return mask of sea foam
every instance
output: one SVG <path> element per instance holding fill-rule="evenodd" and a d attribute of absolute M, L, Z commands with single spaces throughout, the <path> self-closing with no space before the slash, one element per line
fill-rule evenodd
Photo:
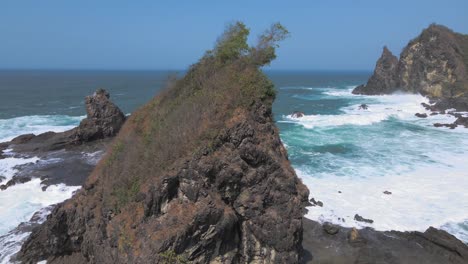
<path fill-rule="evenodd" d="M 322 91 L 322 97 L 349 99 L 349 105 L 339 109 L 339 114 L 320 115 L 311 113 L 299 118 L 285 115 L 279 122 L 291 123 L 299 125 L 282 131 L 282 139 L 288 146 L 288 152 L 298 175 L 308 187 L 312 197 L 323 202 L 323 207 L 309 207 L 308 218 L 320 221 L 328 221 L 348 227 L 360 227 L 369 226 L 378 230 L 423 231 L 430 226 L 441 228 L 453 234 L 463 241 L 468 242 L 468 231 L 467 227 L 468 215 L 468 166 L 466 162 L 468 150 L 468 129 L 458 128 L 453 130 L 446 128 L 434 128 L 433 123 L 452 123 L 456 118 L 450 115 L 432 115 L 420 103 L 429 103 L 428 99 L 420 95 L 408 94 L 399 94 L 376 96 L 352 95 L 350 86 L 345 89 L 331 89 Z M 374 220 L 372 224 L 354 221 L 355 214 Z M 415 117 L 416 112 L 429 114 L 427 118 Z M 368 104 L 368 110 L 359 109 L 360 104 Z M 387 190 L 392 194 L 383 194 Z"/>
<path fill-rule="evenodd" d="M 36 115 L 32 116 L 25 116 L 7 119 L 0 119 L 0 142 L 8 141 L 19 135 L 24 134 L 32 133 L 37 135 L 38 134 L 50 131 L 56 132 L 60 132 L 71 129 L 77 126 L 79 123 L 85 116 L 78 116 L 56 115 Z"/>

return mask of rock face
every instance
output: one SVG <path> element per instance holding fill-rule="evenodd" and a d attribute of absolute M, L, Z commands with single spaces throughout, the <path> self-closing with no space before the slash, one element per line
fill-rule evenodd
<path fill-rule="evenodd" d="M 353 93 L 358 94 L 376 95 L 385 94 L 391 93 L 398 89 L 398 77 L 397 79 L 398 58 L 389 51 L 387 47 L 383 47 L 383 52 L 381 56 L 378 60 L 373 74 L 366 85 L 362 85 L 357 87 L 353 90 Z"/>
<path fill-rule="evenodd" d="M 447 108 L 454 107 L 460 111 L 468 109 L 468 35 L 464 35 L 456 33 L 445 27 L 440 25 L 432 24 L 406 46 L 400 56 L 399 62 L 385 47 L 381 57 L 377 63 L 374 73 L 371 77 L 366 85 L 362 85 L 356 88 L 352 93 L 359 94 L 366 94 L 371 95 L 392 93 L 398 90 L 414 93 L 419 93 L 437 101 L 442 105 L 446 104 Z"/>
<path fill-rule="evenodd" d="M 68 148 L 102 139 L 110 138 L 116 135 L 125 121 L 125 116 L 117 106 L 109 100 L 109 93 L 103 89 L 99 89 L 91 96 L 85 98 L 87 117 L 81 121 L 80 126 L 67 131 L 58 133 L 52 132 L 46 132 L 39 135 L 29 134 L 21 135 L 8 142 L 0 143 L 0 150 L 8 148 L 12 148 L 15 153 L 39 153 Z"/>
<path fill-rule="evenodd" d="M 251 58 L 220 59 L 210 52 L 200 62 L 192 66 L 186 75 L 132 115 L 125 123 L 105 156 L 99 163 L 82 188 L 73 198 L 56 207 L 43 225 L 33 231 L 17 256 L 20 261 L 31 264 L 45 259 L 49 263 L 183 263 L 187 261 L 194 263 L 298 263 L 302 249 L 302 219 L 309 192 L 296 175 L 290 164 L 273 119 L 271 109 L 274 91 L 271 83 Z"/>
<path fill-rule="evenodd" d="M 110 97 L 108 92 L 102 89 L 98 89 L 92 96 L 87 96 L 85 99 L 87 115 L 87 118 L 82 120 L 74 135 L 74 139 L 79 142 L 86 142 L 107 137 L 111 137 L 116 135 L 125 121 L 125 116 L 118 107 L 109 100 Z"/>

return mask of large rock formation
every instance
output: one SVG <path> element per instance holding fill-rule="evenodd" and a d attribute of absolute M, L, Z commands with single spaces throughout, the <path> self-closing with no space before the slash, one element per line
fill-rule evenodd
<path fill-rule="evenodd" d="M 211 51 L 184 76 L 132 115 L 126 122 L 107 153 L 87 180 L 83 188 L 74 197 L 55 208 L 45 223 L 33 232 L 18 255 L 19 260 L 29 264 L 46 259 L 50 263 L 184 263 L 188 260 L 192 263 L 298 263 L 302 249 L 302 217 L 309 193 L 291 167 L 272 117 L 271 107 L 274 96 L 273 85 L 261 71 L 253 55 L 242 51 L 218 56 Z M 240 30 L 229 33 L 218 45 L 232 49 L 229 40 L 246 31 Z M 256 56 L 264 50 L 255 50 Z M 271 54 L 270 45 L 265 48 Z"/>
<path fill-rule="evenodd" d="M 91 96 L 87 96 L 85 99 L 87 116 L 88 117 L 82 120 L 74 135 L 74 140 L 80 142 L 85 142 L 103 138 L 115 136 L 125 121 L 125 116 L 118 107 L 109 100 L 109 93 L 103 89 L 99 89 Z"/>
<path fill-rule="evenodd" d="M 398 58 L 389 51 L 387 47 L 383 47 L 383 52 L 377 63 L 373 74 L 368 81 L 367 85 L 361 85 L 357 87 L 353 91 L 353 93 L 358 94 L 376 95 L 392 93 L 397 89 L 399 85 L 397 79 Z"/>
<path fill-rule="evenodd" d="M 394 92 L 398 90 L 414 93 L 420 93 L 438 102 L 443 109 L 444 106 L 457 108 L 457 110 L 468 110 L 468 35 L 459 34 L 441 25 L 432 24 L 406 46 L 401 54 L 397 65 L 394 57 L 385 47 L 382 56 L 377 63 L 375 71 L 366 85 L 362 85 L 356 88 L 352 93 L 359 94 L 386 94 Z"/>
<path fill-rule="evenodd" d="M 80 126 L 67 131 L 58 133 L 52 132 L 48 132 L 37 135 L 31 134 L 21 135 L 8 142 L 0 143 L 0 150 L 8 148 L 12 148 L 15 153 L 38 153 L 72 147 L 86 143 L 108 138 L 115 136 L 122 126 L 125 121 L 126 117 L 116 105 L 109 100 L 109 93 L 103 89 L 99 89 L 92 95 L 85 98 L 87 117 L 81 121 Z"/>

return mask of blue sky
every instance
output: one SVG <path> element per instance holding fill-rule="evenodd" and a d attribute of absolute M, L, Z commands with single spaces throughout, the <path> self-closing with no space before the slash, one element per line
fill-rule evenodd
<path fill-rule="evenodd" d="M 281 1 L 220 1 L 187 0 L 171 1 L 156 1 L 82 0 L 78 1 L 64 0 L 0 0 L 0 68 L 59 69 L 184 69 L 203 55 L 204 51 L 211 48 L 227 23 L 238 20 L 243 21 L 251 30 L 252 41 L 273 22 L 279 21 L 289 29 L 291 37 L 283 43 L 278 52 L 278 59 L 271 65 L 271 69 L 310 70 L 372 70 L 383 46 L 387 45 L 395 54 L 399 54 L 402 48 L 424 28 L 433 22 L 445 25 L 458 32 L 468 33 L 468 0 L 421 1 L 337 0 Z"/>

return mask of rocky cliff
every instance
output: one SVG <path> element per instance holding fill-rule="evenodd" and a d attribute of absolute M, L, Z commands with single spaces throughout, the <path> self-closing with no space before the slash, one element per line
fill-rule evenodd
<path fill-rule="evenodd" d="M 227 30 L 213 50 L 208 52 L 197 64 L 193 65 L 184 77 L 169 84 L 165 90 L 136 112 L 127 120 L 107 153 L 89 177 L 83 187 L 74 197 L 55 208 L 45 223 L 33 232 L 18 255 L 20 261 L 31 264 L 45 259 L 50 263 L 285 263 L 298 263 L 302 247 L 302 216 L 309 192 L 291 167 L 272 116 L 271 107 L 274 96 L 273 85 L 258 68 L 273 58 L 276 43 L 264 42 L 254 48 L 249 48 L 245 41 L 249 30 L 239 23 Z M 269 40 L 278 40 L 278 30 L 284 29 L 277 25 L 266 33 Z"/>
<path fill-rule="evenodd" d="M 468 109 L 468 35 L 459 34 L 441 25 L 432 24 L 406 46 L 401 54 L 398 63 L 393 55 L 385 48 L 381 57 L 378 61 L 374 73 L 366 85 L 359 86 L 352 92 L 356 94 L 366 94 L 370 95 L 391 93 L 398 90 L 415 93 L 420 93 L 440 103 L 441 107 L 447 106 L 449 108 L 453 107 L 460 111 Z"/>

